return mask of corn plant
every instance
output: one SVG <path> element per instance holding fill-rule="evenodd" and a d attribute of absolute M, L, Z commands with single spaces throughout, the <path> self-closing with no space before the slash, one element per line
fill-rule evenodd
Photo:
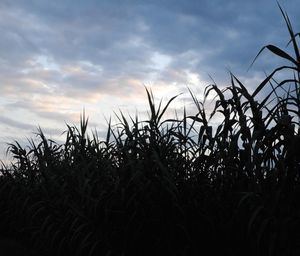
<path fill-rule="evenodd" d="M 254 61 L 266 50 L 290 63 L 274 69 L 252 92 L 231 72 L 229 86 L 220 89 L 215 83 L 206 87 L 203 101 L 198 100 L 195 93 L 188 90 L 196 113 L 190 116 L 184 108 L 183 115 L 167 120 L 165 114 L 171 104 L 180 95 L 172 97 L 164 106 L 161 100 L 157 105 L 151 91 L 145 88 L 149 107 L 149 118 L 141 121 L 137 115 L 127 117 L 121 112 L 116 115 L 118 121 L 115 125 L 108 121 L 107 136 L 102 140 L 96 131 L 88 133 L 88 119 L 83 111 L 79 127 L 67 125 L 65 142 L 61 145 L 47 138 L 39 127 L 36 140 L 28 140 L 29 147 L 23 147 L 17 142 L 9 144 L 8 152 L 13 156 L 14 162 L 9 166 L 3 166 L 0 178 L 0 235 L 11 237 L 29 245 L 33 253 L 44 255 L 195 255 L 202 254 L 223 255 L 295 255 L 300 252 L 299 215 L 298 197 L 300 193 L 299 174 L 300 157 L 298 147 L 300 140 L 299 130 L 300 104 L 299 100 L 300 66 L 300 56 L 297 41 L 300 35 L 293 30 L 288 16 L 279 5 L 290 36 L 289 44 L 293 47 L 294 56 L 275 46 L 269 44 L 260 50 Z M 208 98 L 213 98 L 213 110 L 208 113 L 206 106 Z M 285 79 L 277 82 L 276 74 L 284 74 Z M 221 121 L 217 125 L 212 120 L 221 117 Z"/>

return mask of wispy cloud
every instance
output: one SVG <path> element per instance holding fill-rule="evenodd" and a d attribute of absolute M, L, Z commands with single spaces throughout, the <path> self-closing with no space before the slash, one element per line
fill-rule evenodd
<path fill-rule="evenodd" d="M 51 129 L 53 133 L 59 134 L 59 130 L 63 130 L 66 122 L 75 123 L 84 107 L 96 126 L 104 123 L 102 114 L 106 115 L 119 108 L 144 110 L 145 94 L 144 85 L 151 86 L 158 96 L 171 96 L 190 86 L 202 90 L 210 81 L 209 75 L 224 86 L 228 80 L 228 70 L 232 71 L 253 86 L 264 76 L 263 70 L 269 71 L 274 64 L 266 54 L 247 72 L 249 65 L 260 48 L 266 44 L 273 43 L 285 47 L 287 35 L 276 1 L 246 1 L 230 0 L 225 2 L 220 0 L 212 1 L 204 0 L 180 1 L 118 1 L 54 1 L 19 0 L 15 1 L 0 1 L 0 88 L 1 132 L 7 134 L 26 134 L 38 125 Z M 300 20 L 296 18 L 299 5 L 298 0 L 280 1 L 288 12 L 296 29 L 300 28 Z"/>

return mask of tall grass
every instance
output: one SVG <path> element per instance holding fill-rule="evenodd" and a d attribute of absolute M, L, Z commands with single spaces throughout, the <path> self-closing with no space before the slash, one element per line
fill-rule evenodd
<path fill-rule="evenodd" d="M 200 102 L 191 90 L 190 95 L 197 113 L 189 116 L 184 109 L 182 118 L 164 119 L 164 114 L 177 96 L 170 99 L 166 105 L 155 102 L 152 92 L 146 89 L 150 113 L 149 119 L 141 121 L 136 117 L 125 117 L 122 112 L 116 116 L 120 122 L 113 126 L 109 120 L 106 140 L 100 140 L 96 131 L 88 135 L 88 119 L 82 114 L 79 127 L 67 126 L 65 144 L 59 145 L 46 137 L 40 128 L 38 132 L 39 142 L 31 141 L 26 149 L 16 142 L 9 145 L 8 150 L 15 160 L 11 166 L 4 166 L 0 180 L 0 228 L 2 235 L 11 236 L 29 244 L 32 250 L 44 255 L 196 255 L 204 254 L 211 255 L 293 255 L 300 253 L 299 190 L 300 137 L 299 130 L 300 104 L 300 56 L 297 41 L 300 34 L 293 31 L 288 15 L 280 8 L 290 36 L 289 43 L 294 51 L 293 56 L 273 45 L 263 47 L 257 57 L 266 49 L 289 63 L 274 70 L 251 92 L 234 74 L 230 74 L 232 84 L 222 89 L 215 84 L 209 85 L 204 92 L 204 101 Z M 214 109 L 209 115 L 205 109 L 205 100 L 214 95 Z M 212 118 L 222 115 L 220 123 L 216 126 L 212 124 Z M 275 74 L 284 74 L 285 80 L 275 81 Z"/>

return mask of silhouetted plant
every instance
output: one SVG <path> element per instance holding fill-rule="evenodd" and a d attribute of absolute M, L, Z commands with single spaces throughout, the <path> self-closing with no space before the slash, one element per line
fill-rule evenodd
<path fill-rule="evenodd" d="M 205 88 L 204 101 L 200 102 L 190 89 L 190 94 L 196 110 L 196 115 L 187 115 L 185 108 L 181 118 L 164 119 L 165 113 L 177 96 L 170 99 L 164 107 L 161 102 L 156 105 L 152 92 L 146 89 L 150 112 L 148 120 L 140 121 L 137 116 L 126 118 L 122 112 L 116 115 L 120 123 L 113 126 L 109 120 L 106 140 L 100 140 L 97 132 L 88 133 L 88 120 L 83 113 L 80 119 L 80 126 L 67 126 L 65 144 L 59 145 L 46 137 L 40 128 L 37 134 L 39 141 L 30 140 L 28 147 L 24 148 L 17 142 L 10 144 L 8 150 L 15 160 L 10 167 L 3 167 L 0 179 L 0 229 L 3 234 L 23 241 L 44 255 L 195 255 L 207 252 L 212 255 L 295 255 L 300 252 L 299 191 L 299 144 L 300 90 L 300 58 L 297 42 L 298 33 L 294 33 L 288 16 L 279 6 L 287 26 L 294 56 L 273 45 L 264 46 L 255 59 L 266 49 L 291 63 L 274 69 L 252 92 L 232 73 L 229 87 L 221 89 L 215 83 Z M 214 96 L 214 107 L 211 113 L 206 112 L 205 104 L 209 96 Z M 291 70 L 293 76 L 277 82 L 274 76 L 281 72 L 288 75 Z M 212 119 L 221 115 L 221 120 L 218 125 L 213 124 Z"/>

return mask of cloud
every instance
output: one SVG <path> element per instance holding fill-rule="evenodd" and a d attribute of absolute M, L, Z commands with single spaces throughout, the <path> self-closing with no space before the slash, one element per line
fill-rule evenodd
<path fill-rule="evenodd" d="M 29 124 L 24 123 L 19 121 L 14 120 L 4 116 L 0 116 L 0 123 L 16 128 L 23 130 L 25 129 L 26 130 L 33 130 L 34 128 L 34 126 Z"/>
<path fill-rule="evenodd" d="M 157 0 L 151 1 L 125 0 L 110 1 L 106 0 L 75 1 L 17 0 L 17 1 L 0 1 L 0 55 L 1 123 L 7 127 L 11 127 L 11 134 L 17 129 L 25 134 L 38 124 L 54 129 L 56 134 L 64 126 L 64 122 L 75 122 L 84 107 L 92 118 L 100 118 L 92 124 L 104 123 L 101 113 L 107 116 L 120 107 L 124 107 L 131 111 L 137 109 L 144 112 L 146 103 L 144 85 L 152 87 L 155 95 L 166 97 L 170 97 L 190 86 L 202 92 L 204 87 L 211 82 L 209 74 L 222 86 L 228 84 L 230 70 L 247 83 L 250 90 L 264 77 L 264 70 L 269 71 L 281 61 L 265 52 L 247 73 L 249 65 L 262 46 L 272 43 L 284 48 L 288 39 L 288 35 L 282 17 L 275 1 L 248 0 L 244 1 L 232 0 L 224 1 L 218 0 L 184 1 Z M 297 0 L 285 1 L 280 2 L 286 9 L 296 30 L 300 28 L 300 20 L 296 19 L 299 4 Z"/>

